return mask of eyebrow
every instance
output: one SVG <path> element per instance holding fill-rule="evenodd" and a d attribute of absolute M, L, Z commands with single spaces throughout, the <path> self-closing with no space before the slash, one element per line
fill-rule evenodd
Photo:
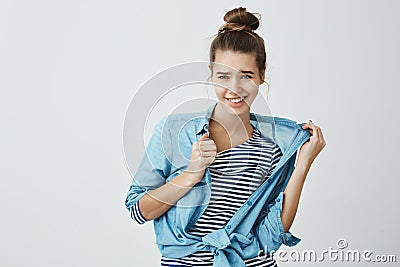
<path fill-rule="evenodd" d="M 252 71 L 239 71 L 242 73 L 249 74 L 253 74 L 254 76 L 254 72 Z"/>
<path fill-rule="evenodd" d="M 253 74 L 254 76 L 254 72 L 252 71 L 242 71 L 238 70 L 242 73 L 247 74 Z M 216 72 L 216 74 L 231 74 L 231 72 Z"/>

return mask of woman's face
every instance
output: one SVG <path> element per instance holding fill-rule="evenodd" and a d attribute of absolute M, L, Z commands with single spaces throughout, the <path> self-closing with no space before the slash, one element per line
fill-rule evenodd
<path fill-rule="evenodd" d="M 234 112 L 238 115 L 250 112 L 250 107 L 258 93 L 259 85 L 263 83 L 265 72 L 262 73 L 261 78 L 257 66 L 255 56 L 251 53 L 245 53 L 237 52 L 216 50 L 215 61 L 210 66 L 212 81 L 214 85 L 216 95 L 223 108 L 230 112 Z"/>

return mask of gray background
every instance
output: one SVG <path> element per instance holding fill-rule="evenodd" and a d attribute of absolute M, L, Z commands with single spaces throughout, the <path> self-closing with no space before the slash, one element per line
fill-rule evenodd
<path fill-rule="evenodd" d="M 124 114 L 134 93 L 146 79 L 169 66 L 195 60 L 207 60 L 211 37 L 222 23 L 222 15 L 234 6 L 245 5 L 249 11 L 262 13 L 262 25 L 258 32 L 266 40 L 269 56 L 271 88 L 269 96 L 273 115 L 304 121 L 310 118 L 323 129 L 327 145 L 312 167 L 305 184 L 296 218 L 290 231 L 303 239 L 296 250 L 313 249 L 319 252 L 330 247 L 335 248 L 338 238 L 346 238 L 350 249 L 371 250 L 376 254 L 398 254 L 398 196 L 398 113 L 394 110 L 399 98 L 399 33 L 398 1 L 337 0 L 333 1 L 279 1 L 55 1 L 0 1 L 0 121 L 0 178 L 1 223 L 0 232 L 0 266 L 158 266 L 160 256 L 156 247 L 151 223 L 137 227 L 131 220 L 123 202 L 132 179 L 124 162 L 122 135 Z M 328 260 L 323 263 L 296 263 L 296 266 L 329 265 L 333 263 Z"/>

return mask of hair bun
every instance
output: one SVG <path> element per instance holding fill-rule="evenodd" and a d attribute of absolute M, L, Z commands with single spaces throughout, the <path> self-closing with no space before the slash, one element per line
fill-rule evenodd
<path fill-rule="evenodd" d="M 225 24 L 220 27 L 219 32 L 220 33 L 226 30 L 237 31 L 252 31 L 256 30 L 259 26 L 259 18 L 256 17 L 255 14 L 259 15 L 260 14 L 247 12 L 246 8 L 242 7 L 241 7 L 230 10 L 226 13 L 224 17 Z"/>

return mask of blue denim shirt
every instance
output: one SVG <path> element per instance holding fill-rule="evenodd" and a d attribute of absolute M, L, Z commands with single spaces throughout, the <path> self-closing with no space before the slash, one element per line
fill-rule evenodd
<path fill-rule="evenodd" d="M 256 257 L 261 248 L 266 253 L 273 253 L 283 244 L 290 246 L 296 245 L 301 239 L 284 230 L 280 217 L 282 209 L 283 193 L 293 171 L 297 153 L 302 144 L 310 138 L 310 133 L 306 130 L 302 129 L 301 125 L 290 119 L 263 115 L 250 112 L 250 123 L 265 137 L 271 138 L 280 148 L 283 154 L 272 173 L 247 200 L 228 222 L 225 227 L 201 237 L 191 235 L 188 232 L 206 208 L 211 195 L 211 181 L 210 170 L 206 168 L 203 178 L 163 215 L 153 220 L 157 246 L 162 255 L 169 258 L 180 258 L 191 254 L 204 248 L 214 253 L 214 266 L 240 266 L 245 267 L 244 259 Z M 216 103 L 213 103 L 207 110 L 196 113 L 187 113 L 171 114 L 163 117 L 157 124 L 146 148 L 146 152 L 134 176 L 125 201 L 125 205 L 128 210 L 146 193 L 161 186 L 183 172 L 188 165 L 192 150 L 192 144 L 208 131 L 208 124 Z"/>

